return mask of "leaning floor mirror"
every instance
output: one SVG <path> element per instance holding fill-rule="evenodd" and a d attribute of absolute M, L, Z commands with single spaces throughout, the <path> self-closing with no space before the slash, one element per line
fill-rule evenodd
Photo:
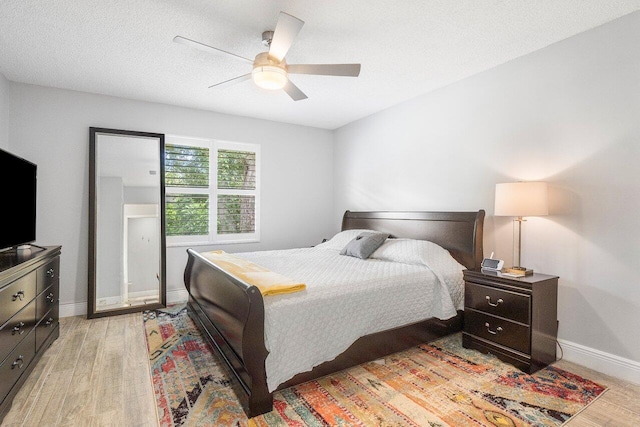
<path fill-rule="evenodd" d="M 92 318 L 166 307 L 166 287 L 164 189 L 164 135 L 160 134 L 91 127 L 90 131 L 89 282 L 87 312 L 87 317 Z"/>

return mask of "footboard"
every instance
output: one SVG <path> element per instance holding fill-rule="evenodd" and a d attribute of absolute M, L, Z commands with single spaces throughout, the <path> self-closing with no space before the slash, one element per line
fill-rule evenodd
<path fill-rule="evenodd" d="M 249 417 L 267 412 L 272 409 L 272 396 L 268 391 L 266 383 L 265 362 L 268 353 L 264 341 L 264 306 L 262 296 L 259 290 L 223 270 L 193 250 L 188 249 L 188 261 L 184 275 L 185 285 L 189 293 L 189 314 L 210 344 L 217 349 L 241 385 L 244 393 L 238 393 L 238 397 L 242 402 Z"/>

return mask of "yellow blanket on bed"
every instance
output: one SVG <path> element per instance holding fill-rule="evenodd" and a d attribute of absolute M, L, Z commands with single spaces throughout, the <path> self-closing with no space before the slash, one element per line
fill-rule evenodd
<path fill-rule="evenodd" d="M 307 286 L 303 283 L 300 283 L 280 274 L 271 271 L 248 260 L 232 255 L 220 250 L 215 251 L 205 252 L 202 255 L 226 271 L 249 284 L 257 287 L 263 296 L 293 293 L 304 290 Z"/>

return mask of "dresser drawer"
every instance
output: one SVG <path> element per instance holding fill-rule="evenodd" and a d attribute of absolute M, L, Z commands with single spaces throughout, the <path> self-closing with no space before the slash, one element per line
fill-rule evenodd
<path fill-rule="evenodd" d="M 470 309 L 465 310 L 465 323 L 464 330 L 468 333 L 519 351 L 526 354 L 530 353 L 530 328 L 526 326 L 490 315 Z"/>
<path fill-rule="evenodd" d="M 36 294 L 36 273 L 32 272 L 15 281 L 11 284 L 7 286 L 0 291 L 0 325 L 2 325 L 33 300 Z"/>
<path fill-rule="evenodd" d="M 486 286 L 470 282 L 465 282 L 465 306 L 473 309 L 509 319 L 530 325 L 530 295 L 523 294 Z"/>
<path fill-rule="evenodd" d="M 36 322 L 39 322 L 45 315 L 49 311 L 55 306 L 58 305 L 59 293 L 59 282 L 57 281 L 46 289 L 37 297 L 36 304 Z"/>
<path fill-rule="evenodd" d="M 61 258 L 57 257 L 48 263 L 37 270 L 37 294 L 39 294 L 45 289 L 53 283 L 59 279 L 59 271 L 60 259 Z"/>
<path fill-rule="evenodd" d="M 36 351 L 39 351 L 41 347 L 44 342 L 50 335 L 54 331 L 58 324 L 59 320 L 59 306 L 57 303 L 42 319 L 36 328 Z"/>
<path fill-rule="evenodd" d="M 35 352 L 35 333 L 31 332 L 24 339 L 4 361 L 0 366 L 0 401 L 3 401 L 6 396 L 22 374 L 27 368 L 34 356 Z"/>
<path fill-rule="evenodd" d="M 35 309 L 36 305 L 35 301 L 31 301 L 28 305 L 10 319 L 0 330 L 0 363 L 4 360 L 7 355 L 13 350 L 16 345 L 26 337 L 35 325 Z"/>

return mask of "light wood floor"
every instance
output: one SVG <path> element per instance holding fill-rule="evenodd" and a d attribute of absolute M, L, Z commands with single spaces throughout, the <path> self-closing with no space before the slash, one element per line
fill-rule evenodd
<path fill-rule="evenodd" d="M 79 317 L 61 319 L 61 336 L 44 355 L 15 399 L 11 410 L 1 426 L 156 426 L 155 400 L 151 382 L 141 313 L 89 320 Z M 610 388 L 604 395 L 568 423 L 568 427 L 590 427 L 599 426 L 632 427 L 640 426 L 640 386 L 625 382 L 565 361 L 559 361 L 556 366 L 595 381 Z"/>
<path fill-rule="evenodd" d="M 60 338 L 48 349 L 14 400 L 12 407 L 2 423 L 6 426 L 158 426 L 141 313 L 89 320 L 79 317 L 62 318 L 60 322 Z"/>

